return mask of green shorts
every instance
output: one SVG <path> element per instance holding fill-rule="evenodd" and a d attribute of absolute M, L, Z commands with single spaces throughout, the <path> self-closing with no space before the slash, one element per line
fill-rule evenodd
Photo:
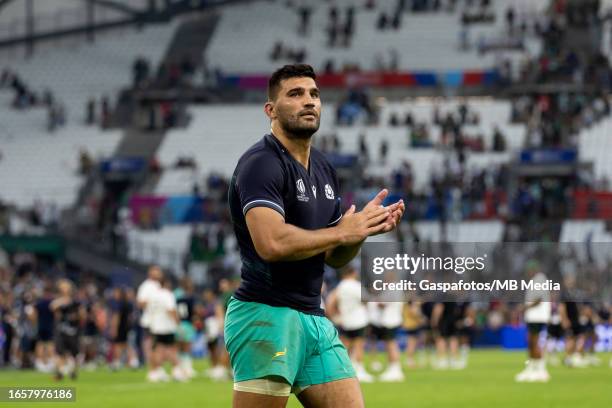
<path fill-rule="evenodd" d="M 254 302 L 245 302 L 232 298 L 229 303 L 225 321 L 225 341 L 234 373 L 234 381 L 239 382 L 271 376 L 281 376 L 295 389 L 302 389 L 312 385 L 353 377 L 355 373 L 346 350 L 339 339 L 337 330 L 327 318 L 303 313 L 287 307 L 276 307 Z"/>
<path fill-rule="evenodd" d="M 180 342 L 193 342 L 196 333 L 193 324 L 187 321 L 181 321 L 177 330 L 176 336 L 176 340 Z"/>

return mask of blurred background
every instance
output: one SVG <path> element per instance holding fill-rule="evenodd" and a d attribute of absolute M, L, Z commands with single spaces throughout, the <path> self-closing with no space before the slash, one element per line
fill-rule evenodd
<path fill-rule="evenodd" d="M 198 337 L 192 348 L 196 356 L 206 355 L 206 319 L 215 317 L 214 307 L 233 290 L 239 279 L 240 261 L 226 203 L 228 183 L 239 156 L 270 130 L 263 108 L 268 75 L 286 63 L 308 63 L 316 69 L 323 102 L 322 125 L 313 140 L 339 171 L 343 206 L 363 205 L 382 187 L 390 188 L 389 202 L 403 197 L 408 209 L 398 232 L 381 238 L 389 241 L 482 242 L 524 241 L 590 243 L 612 242 L 612 118 L 610 110 L 612 33 L 611 0 L 271 0 L 267 1 L 179 0 L 0 0 L 0 280 L 2 365 L 33 368 L 36 358 L 36 307 L 59 278 L 70 278 L 87 310 L 87 323 L 97 345 L 86 353 L 85 362 L 112 361 L 108 336 L 114 287 L 127 288 L 129 300 L 153 263 L 176 281 L 188 277 L 196 286 Z M 525 330 L 520 313 L 511 305 L 492 303 L 476 305 L 474 345 L 524 348 Z M 595 305 L 599 351 L 612 350 L 609 303 Z M 586 259 L 567 263 L 577 276 L 586 268 L 611 268 L 612 262 L 594 265 Z M 337 271 L 330 269 L 325 274 L 328 291 L 338 283 Z"/>

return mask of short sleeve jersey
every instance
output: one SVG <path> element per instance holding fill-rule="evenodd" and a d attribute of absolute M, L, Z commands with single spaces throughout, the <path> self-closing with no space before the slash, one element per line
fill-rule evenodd
<path fill-rule="evenodd" d="M 233 175 L 229 192 L 229 204 L 234 228 L 240 250 L 242 265 L 241 273 L 242 283 L 234 295 L 238 300 L 259 302 L 273 306 L 286 306 L 309 314 L 324 315 L 321 306 L 321 289 L 324 267 L 324 253 L 299 261 L 266 262 L 257 254 L 247 226 L 245 217 L 248 211 L 256 207 L 267 207 L 279 213 L 287 223 L 310 231 L 334 226 L 340 221 L 342 214 L 338 193 L 339 187 L 335 170 L 322 153 L 315 149 L 311 149 L 308 169 L 292 157 L 288 151 L 274 135 L 268 134 L 251 148 L 240 158 Z"/>

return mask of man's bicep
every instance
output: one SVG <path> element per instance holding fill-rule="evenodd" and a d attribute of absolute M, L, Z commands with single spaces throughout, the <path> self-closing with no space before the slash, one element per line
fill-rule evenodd
<path fill-rule="evenodd" d="M 275 240 L 280 229 L 286 225 L 283 217 L 279 212 L 267 207 L 255 207 L 248 210 L 245 215 L 245 218 L 248 230 L 256 250 L 263 259 L 266 259 L 273 255 L 276 244 Z"/>

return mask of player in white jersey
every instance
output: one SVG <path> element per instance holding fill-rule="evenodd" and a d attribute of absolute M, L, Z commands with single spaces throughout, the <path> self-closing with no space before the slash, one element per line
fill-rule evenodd
<path fill-rule="evenodd" d="M 143 339 L 142 343 L 145 360 L 151 374 L 151 367 L 157 364 L 152 360 L 154 357 L 152 351 L 152 339 L 150 334 L 151 314 L 151 300 L 155 294 L 161 287 L 160 283 L 163 277 L 163 273 L 160 267 L 154 265 L 149 267 L 147 279 L 141 283 L 137 291 L 137 302 L 138 306 L 141 311 L 140 323 L 143 334 Z"/>
<path fill-rule="evenodd" d="M 400 382 L 404 380 L 404 375 L 401 367 L 400 358 L 400 350 L 396 338 L 397 329 L 401 326 L 403 318 L 402 314 L 403 308 L 403 303 L 399 302 L 369 302 L 367 307 L 372 333 L 377 341 L 380 340 L 384 341 L 389 360 L 389 364 L 387 370 L 381 374 L 379 380 L 390 382 Z"/>
<path fill-rule="evenodd" d="M 524 318 L 527 324 L 528 334 L 528 351 L 529 357 L 526 368 L 515 376 L 516 381 L 521 382 L 546 382 L 550 380 L 550 376 L 546 368 L 546 362 L 539 344 L 540 333 L 545 329 L 548 322 L 550 321 L 552 309 L 551 305 L 550 292 L 546 290 L 528 290 L 525 295 Z M 527 272 L 528 278 L 536 284 L 543 284 L 548 280 L 536 261 L 530 261 L 527 265 Z"/>
<path fill-rule="evenodd" d="M 331 318 L 340 328 L 341 339 L 347 349 L 357 376 L 360 382 L 372 382 L 373 378 L 366 370 L 363 364 L 363 356 L 365 344 L 365 334 L 368 324 L 368 319 L 367 310 L 361 299 L 361 287 L 358 277 L 358 270 L 352 266 L 348 266 L 341 271 L 341 281 L 332 293 L 329 298 L 328 304 L 326 309 Z"/>
<path fill-rule="evenodd" d="M 172 291 L 170 280 L 167 277 L 163 282 L 162 287 L 157 290 L 149 301 L 151 317 L 150 326 L 150 331 L 153 338 L 153 352 L 155 356 L 148 378 L 151 382 L 166 381 L 169 379 L 163 367 L 164 362 L 169 362 L 173 365 L 172 374 L 172 378 L 178 381 L 186 381 L 189 377 L 180 364 L 178 357 L 176 339 L 176 334 L 179 322 L 179 318 L 177 310 L 176 299 Z"/>

